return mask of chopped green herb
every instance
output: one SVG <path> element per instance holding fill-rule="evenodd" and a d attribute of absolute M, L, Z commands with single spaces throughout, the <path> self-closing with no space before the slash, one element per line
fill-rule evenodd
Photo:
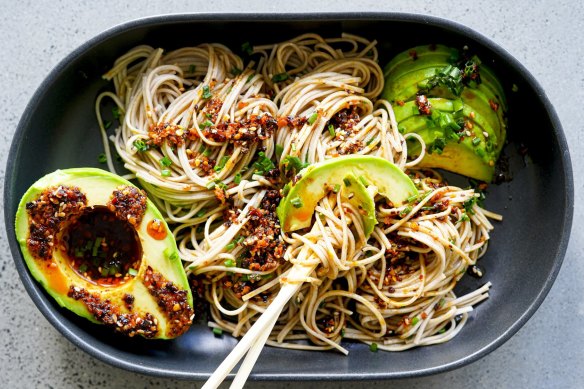
<path fill-rule="evenodd" d="M 201 125 L 205 128 L 209 127 L 213 125 L 213 122 L 209 120 L 205 120 Z"/>
<path fill-rule="evenodd" d="M 512 87 L 512 92 L 518 92 L 519 89 L 517 85 L 515 84 L 513 84 Z"/>
<path fill-rule="evenodd" d="M 462 213 L 462 214 L 458 222 L 468 221 L 470 220 L 469 216 L 465 213 Z"/>
<path fill-rule="evenodd" d="M 420 194 L 415 194 L 411 196 L 406 199 L 407 204 L 408 203 L 411 203 L 417 200 L 419 195 Z"/>
<path fill-rule="evenodd" d="M 460 96 L 464 86 L 462 82 L 463 76 L 461 70 L 452 65 L 447 65 L 447 66 L 436 71 L 436 74 L 417 85 L 422 91 L 428 92 L 438 86 L 444 86 L 456 96 Z"/>
<path fill-rule="evenodd" d="M 438 334 L 442 334 L 445 333 L 446 329 L 444 326 L 443 328 L 438 331 Z"/>
<path fill-rule="evenodd" d="M 345 328 L 341 329 L 340 333 L 341 337 L 345 337 L 345 329 L 343 329 Z"/>
<path fill-rule="evenodd" d="M 212 97 L 212 92 L 211 94 L 210 87 L 208 85 L 204 85 L 206 86 L 203 86 L 203 90 L 202 97 L 204 99 L 208 99 Z"/>
<path fill-rule="evenodd" d="M 212 151 L 212 149 L 210 148 L 206 148 L 203 153 L 203 154 L 205 157 L 209 157 L 211 155 Z"/>
<path fill-rule="evenodd" d="M 95 241 L 94 242 L 92 249 L 92 256 L 95 257 L 97 256 L 98 250 L 100 247 L 104 239 L 103 237 L 97 237 Z"/>
<path fill-rule="evenodd" d="M 366 146 L 368 146 L 375 142 L 376 138 L 374 137 L 373 137 L 366 142 Z"/>
<path fill-rule="evenodd" d="M 225 248 L 228 252 L 229 251 L 234 249 L 236 245 L 235 242 L 231 242 L 225 246 Z"/>
<path fill-rule="evenodd" d="M 370 347 L 370 351 L 375 352 L 379 351 L 378 350 L 378 344 L 376 343 L 371 343 L 369 349 Z"/>
<path fill-rule="evenodd" d="M 230 72 L 232 75 L 236 76 L 241 74 L 242 73 L 242 69 L 236 68 L 238 67 L 233 67 Z"/>
<path fill-rule="evenodd" d="M 337 136 L 336 135 L 336 133 L 333 125 L 331 123 L 328 127 L 329 134 L 333 137 Z"/>
<path fill-rule="evenodd" d="M 446 145 L 446 139 L 442 137 L 435 139 L 433 143 L 427 149 L 429 154 L 436 153 L 441 155 Z"/>
<path fill-rule="evenodd" d="M 463 203 L 464 208 L 467 214 L 475 215 L 474 207 L 474 204 L 476 204 L 478 200 L 478 198 L 477 197 L 473 197 Z"/>
<path fill-rule="evenodd" d="M 351 183 L 349 179 L 347 178 L 343 178 L 344 185 L 347 187 L 350 187 L 351 185 Z"/>
<path fill-rule="evenodd" d="M 247 79 L 246 82 L 247 83 L 248 83 L 253 79 L 255 75 L 254 74 L 250 74 Z"/>
<path fill-rule="evenodd" d="M 214 166 L 214 170 L 215 172 L 219 172 L 223 169 L 230 158 L 230 156 L 223 156 L 218 163 Z"/>
<path fill-rule="evenodd" d="M 224 262 L 224 266 L 229 267 L 235 267 L 235 261 L 233 259 L 229 259 Z"/>
<path fill-rule="evenodd" d="M 295 152 L 297 149 L 296 143 L 292 143 L 291 146 L 291 150 Z"/>
<path fill-rule="evenodd" d="M 301 208 L 303 205 L 303 203 L 300 197 L 296 197 L 290 200 L 291 204 L 296 208 Z"/>
<path fill-rule="evenodd" d="M 104 124 L 104 128 L 107 129 L 109 129 L 111 127 L 112 123 L 111 121 L 106 121 Z"/>
<path fill-rule="evenodd" d="M 188 69 L 189 74 L 190 73 L 194 73 L 196 69 L 196 65 L 192 64 L 191 64 Z"/>
<path fill-rule="evenodd" d="M 481 143 L 481 139 L 476 137 L 472 139 L 472 144 L 475 146 L 479 145 Z"/>
<path fill-rule="evenodd" d="M 267 158 L 264 152 L 259 152 L 258 155 L 258 159 L 254 162 L 253 167 L 256 169 L 254 173 L 256 174 L 263 175 L 272 170 L 276 167 L 275 166 L 271 160 L 272 159 Z"/>
<path fill-rule="evenodd" d="M 284 149 L 282 145 L 276 144 L 275 147 L 275 153 L 277 158 L 280 158 L 282 154 Z"/>
<path fill-rule="evenodd" d="M 243 52 L 249 55 L 251 55 L 253 51 L 253 49 L 250 43 L 247 41 L 242 44 L 241 49 Z"/>
<path fill-rule="evenodd" d="M 338 193 L 340 189 L 340 184 L 335 184 L 333 188 L 333 192 L 336 193 Z"/>
<path fill-rule="evenodd" d="M 295 175 L 297 174 L 303 169 L 309 166 L 309 164 L 301 161 L 299 157 L 287 155 L 282 161 L 283 166 L 284 164 L 284 169 L 285 173 L 291 172 Z"/>
<path fill-rule="evenodd" d="M 411 325 L 414 326 L 419 322 L 419 318 L 417 316 L 413 318 L 411 322 Z"/>
<path fill-rule="evenodd" d="M 221 336 L 223 334 L 223 330 L 221 328 L 215 327 L 212 330 L 213 334 L 216 336 Z"/>
<path fill-rule="evenodd" d="M 98 162 L 103 164 L 107 162 L 107 156 L 103 153 L 102 153 L 98 155 Z"/>
<path fill-rule="evenodd" d="M 403 209 L 403 210 L 399 212 L 399 216 L 401 217 L 405 217 L 407 215 L 412 211 L 412 207 L 408 206 Z"/>
<path fill-rule="evenodd" d="M 138 273 L 138 271 L 136 269 L 132 268 L 131 268 L 128 270 L 128 274 L 132 276 L 136 276 Z"/>
<path fill-rule="evenodd" d="M 398 126 L 398 132 L 402 134 L 406 133 L 407 130 L 406 129 L 404 126 Z"/>
<path fill-rule="evenodd" d="M 318 117 L 318 112 L 315 112 L 309 117 L 308 122 L 310 125 L 314 124 Z"/>
<path fill-rule="evenodd" d="M 164 167 L 168 167 L 172 165 L 172 161 L 167 157 L 165 156 L 159 160 L 160 164 Z"/>
<path fill-rule="evenodd" d="M 121 114 L 120 110 L 118 106 L 116 106 L 112 109 L 112 113 L 115 119 L 119 119 L 121 115 Z"/>
<path fill-rule="evenodd" d="M 289 77 L 288 73 L 284 72 L 285 73 L 280 73 L 273 76 L 271 80 L 272 80 L 272 82 L 276 83 L 288 80 L 289 78 Z"/>
<path fill-rule="evenodd" d="M 195 214 L 196 219 L 197 218 L 199 218 L 205 215 L 206 213 L 206 209 L 204 208 L 200 210 Z"/>
<path fill-rule="evenodd" d="M 240 184 L 242 177 L 241 172 L 240 174 L 239 172 L 235 174 L 234 179 L 234 183 L 238 185 L 239 184 Z"/>
<path fill-rule="evenodd" d="M 167 169 L 163 169 L 162 171 L 161 169 L 161 175 L 164 177 L 169 177 L 171 175 L 171 171 Z"/>
<path fill-rule="evenodd" d="M 86 265 L 85 263 L 80 265 L 78 270 L 83 273 L 84 272 L 86 272 L 88 268 L 87 263 Z"/>

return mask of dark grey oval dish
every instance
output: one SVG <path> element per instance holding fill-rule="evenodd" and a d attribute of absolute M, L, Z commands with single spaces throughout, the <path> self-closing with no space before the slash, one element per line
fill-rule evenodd
<path fill-rule="evenodd" d="M 101 78 L 117 57 L 135 45 L 146 44 L 170 49 L 207 42 L 222 42 L 237 50 L 244 41 L 258 43 L 277 42 L 307 31 L 333 37 L 345 31 L 378 40 L 382 66 L 392 55 L 415 45 L 433 43 L 471 47 L 496 73 L 504 85 L 509 103 L 509 141 L 505 151 L 513 177 L 511 182 L 490 186 L 486 207 L 504 215 L 504 221 L 496 224 L 488 253 L 480 262 L 487 272 L 480 281 L 467 275 L 457 287 L 458 292 L 468 291 L 488 281 L 492 281 L 491 297 L 476 308 L 464 329 L 455 339 L 444 344 L 396 353 L 371 352 L 366 345 L 346 342 L 350 353 L 291 351 L 268 347 L 263 350 L 251 379 L 301 380 L 324 379 L 381 379 L 427 375 L 457 368 L 485 356 L 511 337 L 532 316 L 547 294 L 560 268 L 569 239 L 573 210 L 573 179 L 567 144 L 558 118 L 540 85 L 518 61 L 496 44 L 473 30 L 449 21 L 421 15 L 390 13 L 349 13 L 345 14 L 309 14 L 267 15 L 263 14 L 173 15 L 141 19 L 117 26 L 88 41 L 59 63 L 38 88 L 22 116 L 11 147 L 6 173 L 4 210 L 8 236 L 15 263 L 25 288 L 46 318 L 70 341 L 96 358 L 118 367 L 145 374 L 186 379 L 206 379 L 238 341 L 230 336 L 215 337 L 204 322 L 194 325 L 188 333 L 173 341 L 150 341 L 117 336 L 58 307 L 32 278 L 25 265 L 14 234 L 14 217 L 20 197 L 33 182 L 43 175 L 59 168 L 98 166 L 97 156 L 102 150 L 94 112 L 94 101 L 99 92 L 110 87 Z"/>

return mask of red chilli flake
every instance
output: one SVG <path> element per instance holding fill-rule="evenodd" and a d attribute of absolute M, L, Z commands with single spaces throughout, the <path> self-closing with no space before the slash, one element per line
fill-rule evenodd
<path fill-rule="evenodd" d="M 139 334 L 147 338 L 153 338 L 158 332 L 158 323 L 151 313 L 146 313 L 142 316 L 135 314 L 121 313 L 119 307 L 113 304 L 107 299 L 102 301 L 98 293 L 91 294 L 86 290 L 79 287 L 71 286 L 68 292 L 67 296 L 76 300 L 81 300 L 96 320 L 105 325 L 114 329 L 114 330 L 130 337 Z"/>
<path fill-rule="evenodd" d="M 126 220 L 131 224 L 136 227 L 140 224 L 144 215 L 147 205 L 147 199 L 146 194 L 144 191 L 132 186 L 120 186 L 113 192 L 110 200 L 107 204 L 108 209 L 116 214 L 117 217 L 122 220 Z"/>
<path fill-rule="evenodd" d="M 156 298 L 158 305 L 162 310 L 169 320 L 169 327 L 167 331 L 167 336 L 175 337 L 180 335 L 187 331 L 192 323 L 193 313 L 193 309 L 188 303 L 188 295 L 186 290 L 179 289 L 173 282 L 167 280 L 159 273 L 154 272 L 152 268 L 148 267 L 144 276 L 144 284 L 152 296 Z"/>
<path fill-rule="evenodd" d="M 416 96 L 416 102 L 418 109 L 419 113 L 422 115 L 430 115 L 431 113 L 431 105 L 426 95 L 420 95 Z"/>
<path fill-rule="evenodd" d="M 63 186 L 51 187 L 44 190 L 36 200 L 27 203 L 26 207 L 29 217 L 29 237 L 27 240 L 27 247 L 34 257 L 46 260 L 51 259 L 54 245 L 55 245 L 55 235 L 59 230 L 63 222 L 73 216 L 80 214 L 87 205 L 87 197 L 76 187 Z"/>

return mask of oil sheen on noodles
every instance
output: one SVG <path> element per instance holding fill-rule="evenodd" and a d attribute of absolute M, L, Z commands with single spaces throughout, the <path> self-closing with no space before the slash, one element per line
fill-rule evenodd
<path fill-rule="evenodd" d="M 172 224 L 182 258 L 196 295 L 210 303 L 209 326 L 240 337 L 250 328 L 278 293 L 295 261 L 312 262 L 316 268 L 284 308 L 267 342 L 270 346 L 312 350 L 336 349 L 346 354 L 342 338 L 358 340 L 380 349 L 394 351 L 449 341 L 463 328 L 474 305 L 487 298 L 490 282 L 462 297 L 452 291 L 467 269 L 485 253 L 492 225 L 487 218 L 501 218 L 479 207 L 472 199 L 480 195 L 472 190 L 447 185 L 436 172 L 415 170 L 416 161 L 408 161 L 405 138 L 398 130 L 390 103 L 378 98 L 383 88 L 383 73 L 378 64 L 376 42 L 347 34 L 328 40 L 314 34 L 305 34 L 289 41 L 262 46 L 244 46 L 241 58 L 224 45 L 215 43 L 183 48 L 165 53 L 162 49 L 139 45 L 121 57 L 104 77 L 112 82 L 116 92 L 101 93 L 95 105 L 110 170 L 114 171 L 110 140 L 127 168 L 146 190 Z M 318 203 L 312 228 L 283 235 L 275 213 L 284 179 L 274 169 L 292 170 L 294 163 L 312 163 L 354 153 L 381 156 L 410 173 L 421 194 L 408 204 L 390 205 L 376 198 L 378 224 L 370 238 L 364 243 L 363 225 L 357 210 L 332 192 Z M 120 124 L 108 138 L 101 111 L 104 99 L 112 99 L 120 114 Z"/>

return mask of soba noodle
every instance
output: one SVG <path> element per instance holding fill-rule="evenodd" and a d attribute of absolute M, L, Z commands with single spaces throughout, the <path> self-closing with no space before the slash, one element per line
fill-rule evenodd
<path fill-rule="evenodd" d="M 115 92 L 104 92 L 96 100 L 96 111 L 104 142 L 109 170 L 115 172 L 109 140 L 126 167 L 147 191 L 173 227 L 187 275 L 210 306 L 209 324 L 237 337 L 245 334 L 278 293 L 294 262 L 312 263 L 316 268 L 302 286 L 282 312 L 268 340 L 268 345 L 296 349 L 320 350 L 335 349 L 347 354 L 340 341 L 345 338 L 372 344 L 381 349 L 395 351 L 448 341 L 462 329 L 473 306 L 488 297 L 489 283 L 462 297 L 452 291 L 467 269 L 485 253 L 492 225 L 487 218 L 501 219 L 498 215 L 485 211 L 473 201 L 478 192 L 447 185 L 437 172 L 414 170 L 418 160 L 408 161 L 406 139 L 398 130 L 391 104 L 379 98 L 383 87 L 383 73 L 378 64 L 376 42 L 343 33 L 341 38 L 325 39 L 312 33 L 285 42 L 248 48 L 252 60 L 245 61 L 221 44 L 205 44 L 168 51 L 140 45 L 119 58 L 104 77 L 112 82 Z M 367 240 L 359 212 L 332 192 L 321 200 L 316 209 L 312 229 L 284 234 L 275 221 L 274 209 L 283 181 L 272 173 L 279 166 L 284 172 L 292 161 L 311 164 L 350 153 L 380 156 L 409 172 L 421 194 L 407 204 L 388 204 L 382 197 L 376 196 L 378 226 Z M 103 99 L 112 99 L 120 113 L 120 125 L 108 139 L 101 111 Z M 273 235 L 257 236 L 257 232 L 268 224 Z M 408 134 L 422 144 L 420 136 Z"/>

